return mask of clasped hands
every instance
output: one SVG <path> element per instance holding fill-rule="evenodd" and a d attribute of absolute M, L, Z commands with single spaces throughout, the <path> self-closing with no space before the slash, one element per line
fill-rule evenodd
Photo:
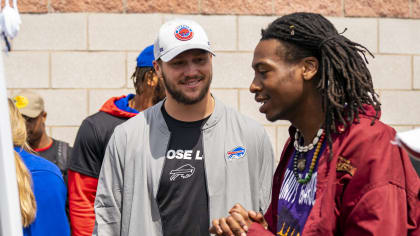
<path fill-rule="evenodd" d="M 235 204 L 229 212 L 229 216 L 222 218 L 213 220 L 212 225 L 209 229 L 210 233 L 222 236 L 245 236 L 251 224 L 255 222 L 260 224 L 267 229 L 268 225 L 264 218 L 264 217 L 261 213 L 253 211 L 248 211 L 239 204 Z"/>

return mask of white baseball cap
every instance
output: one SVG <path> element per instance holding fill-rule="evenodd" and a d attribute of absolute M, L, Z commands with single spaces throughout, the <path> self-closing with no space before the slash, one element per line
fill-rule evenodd
<path fill-rule="evenodd" d="M 188 50 L 195 49 L 201 49 L 209 52 L 214 55 L 211 49 L 209 40 L 206 33 L 202 27 L 197 23 L 195 21 L 182 19 L 177 19 L 166 22 L 162 25 L 159 31 L 158 36 L 154 43 L 154 52 L 155 60 L 158 60 L 159 58 L 165 62 L 168 62 L 181 53 Z"/>

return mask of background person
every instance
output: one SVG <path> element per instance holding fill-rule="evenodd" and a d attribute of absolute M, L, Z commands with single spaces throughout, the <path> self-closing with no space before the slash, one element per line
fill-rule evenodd
<path fill-rule="evenodd" d="M 16 168 L 16 174 L 19 197 L 19 202 L 23 227 L 26 228 L 35 220 L 36 212 L 36 203 L 35 198 L 32 187 L 33 186 L 31 174 L 21 158 L 18 153 L 14 151 L 15 162 Z M 11 127 L 16 127 L 12 129 L 13 145 L 29 149 L 26 143 L 26 135 L 25 124 L 23 120 L 18 118 L 19 115 L 16 108 L 15 108 L 12 100 L 8 99 L 10 113 L 14 112 L 14 114 L 10 114 Z"/>
<path fill-rule="evenodd" d="M 82 123 L 80 127 L 75 141 L 69 173 L 69 189 L 70 213 L 72 232 L 72 236 L 84 236 L 91 235 L 94 227 L 95 219 L 94 206 L 93 206 L 96 193 L 98 178 L 107 144 L 116 126 L 135 116 L 142 111 L 158 102 L 165 97 L 164 87 L 154 71 L 152 63 L 154 59 L 153 54 L 153 46 L 148 46 L 139 54 L 135 71 L 132 76 L 133 81 L 136 94 L 131 94 L 124 96 L 110 98 L 101 108 L 98 112 L 86 118 Z"/>
<path fill-rule="evenodd" d="M 26 143 L 27 138 L 26 133 L 25 121 L 11 100 L 9 98 L 9 105 L 10 117 L 14 149 L 25 165 L 24 167 L 18 157 L 16 165 L 19 170 L 17 174 L 20 199 L 21 212 L 25 212 L 22 217 L 24 229 L 23 230 L 24 236 L 32 236 L 61 235 L 66 236 L 70 235 L 70 229 L 65 210 L 65 205 L 67 193 L 66 187 L 58 167 L 51 162 L 29 152 L 29 147 Z M 29 170 L 33 185 L 33 195 L 31 190 L 30 192 L 31 184 L 30 177 L 24 172 Z"/>
<path fill-rule="evenodd" d="M 367 49 L 339 34 L 331 22 L 319 14 L 307 13 L 294 13 L 278 18 L 262 31 L 262 38 L 255 49 L 252 65 L 255 72 L 255 76 L 250 88 L 257 101 L 263 103 L 259 110 L 271 121 L 286 120 L 291 121 L 290 138 L 286 144 L 273 180 L 272 202 L 264 218 L 254 212 L 248 212 L 242 206 L 238 205 L 231 209 L 229 218 L 214 219 L 212 232 L 239 235 L 248 229 L 247 236 L 287 235 L 420 235 L 420 202 L 419 198 L 420 181 L 412 166 L 407 154 L 399 147 L 391 143 L 395 136 L 395 130 L 380 121 L 380 106 L 364 56 Z"/>
<path fill-rule="evenodd" d="M 58 166 L 62 174 L 67 187 L 67 176 L 68 164 L 71 152 L 71 148 L 67 142 L 61 141 L 47 135 L 45 121 L 46 123 L 47 113 L 44 107 L 44 101 L 40 95 L 33 91 L 29 90 L 22 90 L 14 96 L 15 103 L 20 112 L 25 119 L 26 123 L 28 138 L 27 142 L 34 151 L 40 156 L 52 162 Z"/>
<path fill-rule="evenodd" d="M 196 236 L 208 235 L 210 219 L 225 214 L 229 206 L 238 201 L 254 210 L 265 210 L 269 203 L 273 163 L 272 147 L 263 126 L 228 107 L 211 95 L 209 90 L 212 79 L 212 53 L 207 35 L 202 27 L 193 21 L 177 19 L 163 24 L 154 45 L 154 68 L 165 85 L 167 98 L 163 101 L 117 127 L 109 142 L 101 170 L 95 204 L 96 221 L 94 235 L 115 235 L 132 236 L 140 234 L 151 236 L 163 235 L 180 236 L 192 235 Z"/>
<path fill-rule="evenodd" d="M 418 175 L 420 176 L 420 129 L 416 129 L 412 130 L 400 132 L 398 132 L 395 139 L 396 143 L 402 147 L 409 155 L 412 163 Z"/>

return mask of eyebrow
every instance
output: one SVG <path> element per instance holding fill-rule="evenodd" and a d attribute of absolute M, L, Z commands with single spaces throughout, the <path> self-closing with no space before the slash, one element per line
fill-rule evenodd
<path fill-rule="evenodd" d="M 198 51 L 193 53 L 193 55 L 199 55 L 208 54 L 209 52 L 204 50 L 200 50 Z"/>
<path fill-rule="evenodd" d="M 251 68 L 258 69 L 258 67 L 263 66 L 268 66 L 268 64 L 263 62 L 259 62 L 257 63 L 251 66 L 253 67 Z"/>
<path fill-rule="evenodd" d="M 259 62 L 255 64 L 253 64 L 250 66 L 254 69 L 255 69 L 262 63 Z"/>

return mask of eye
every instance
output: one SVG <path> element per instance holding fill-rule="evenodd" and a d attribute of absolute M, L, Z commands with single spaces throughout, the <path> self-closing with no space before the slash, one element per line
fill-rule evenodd
<path fill-rule="evenodd" d="M 257 71 L 258 73 L 264 76 L 270 71 L 267 70 L 261 70 Z"/>
<path fill-rule="evenodd" d="M 199 64 L 206 62 L 206 59 L 208 58 L 202 57 L 198 57 L 200 58 L 196 58 L 194 61 Z"/>
<path fill-rule="evenodd" d="M 257 64 L 254 68 L 255 73 L 260 75 L 264 77 L 265 77 L 268 72 L 270 72 L 271 69 L 269 69 L 271 68 L 262 64 Z"/>
<path fill-rule="evenodd" d="M 174 66 L 180 66 L 184 64 L 184 61 L 179 60 L 177 61 L 173 61 L 171 64 Z"/>

